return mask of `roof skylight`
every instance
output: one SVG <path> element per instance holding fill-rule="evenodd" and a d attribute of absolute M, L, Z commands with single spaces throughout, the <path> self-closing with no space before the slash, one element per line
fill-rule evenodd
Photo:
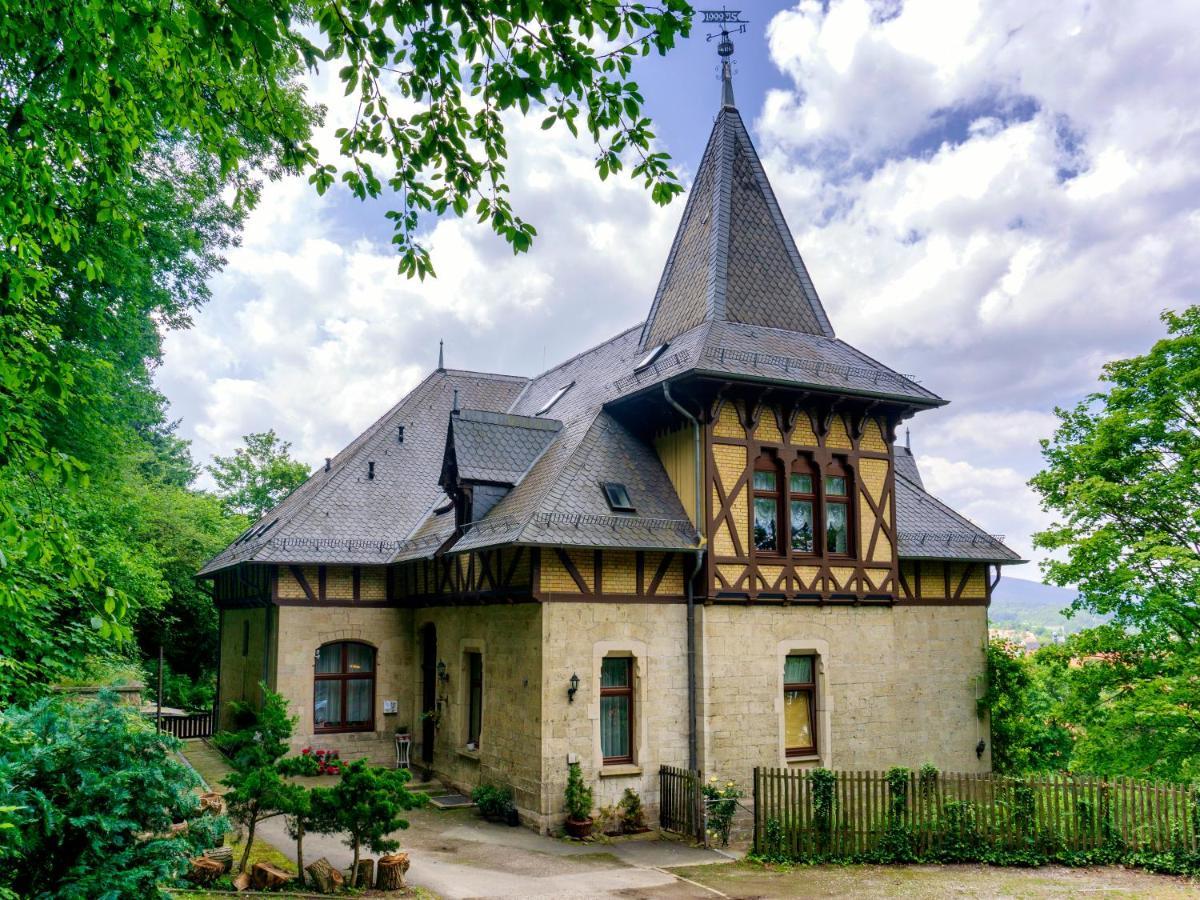
<path fill-rule="evenodd" d="M 666 342 L 653 348 L 646 353 L 634 367 L 635 372 L 640 371 L 650 366 L 659 358 L 669 345 Z"/>
<path fill-rule="evenodd" d="M 633 512 L 635 510 L 625 484 L 612 482 L 605 482 L 601 485 L 607 500 L 612 510 L 617 511 Z"/>
<path fill-rule="evenodd" d="M 573 381 L 562 387 L 553 395 L 549 401 L 536 411 L 535 415 L 539 416 L 543 415 L 549 411 L 567 392 L 573 386 L 575 382 Z"/>

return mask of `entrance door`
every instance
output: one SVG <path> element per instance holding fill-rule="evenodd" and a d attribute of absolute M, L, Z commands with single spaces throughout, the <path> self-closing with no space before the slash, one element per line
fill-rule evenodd
<path fill-rule="evenodd" d="M 435 738 L 435 724 L 432 716 L 436 707 L 437 674 L 436 669 L 437 651 L 435 626 L 431 623 L 423 626 L 421 635 L 422 657 L 422 711 L 432 715 L 422 718 L 422 747 L 421 752 L 423 763 L 432 764 Z"/>

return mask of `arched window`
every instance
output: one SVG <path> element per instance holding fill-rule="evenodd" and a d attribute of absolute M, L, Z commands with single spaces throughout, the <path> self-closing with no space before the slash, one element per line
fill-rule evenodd
<path fill-rule="evenodd" d="M 375 649 L 366 644 L 355 642 L 336 642 L 323 645 L 317 650 L 314 679 L 314 731 L 322 732 L 374 731 Z"/>
<path fill-rule="evenodd" d="M 795 462 L 789 476 L 789 533 L 790 547 L 793 554 L 806 555 L 815 553 L 815 528 L 816 486 L 812 466 L 802 457 Z"/>
<path fill-rule="evenodd" d="M 836 460 L 826 468 L 823 480 L 824 518 L 824 548 L 827 555 L 840 556 L 847 556 L 851 554 L 852 540 L 850 525 L 852 521 L 850 505 L 851 481 L 849 470 Z"/>
<path fill-rule="evenodd" d="M 757 458 L 752 475 L 753 507 L 753 539 L 754 549 L 759 553 L 777 554 L 781 552 L 780 536 L 781 506 L 780 475 L 778 465 L 773 457 L 765 454 Z"/>

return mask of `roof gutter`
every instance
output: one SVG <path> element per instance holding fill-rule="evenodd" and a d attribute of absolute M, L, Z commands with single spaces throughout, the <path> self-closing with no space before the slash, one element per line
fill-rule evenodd
<path fill-rule="evenodd" d="M 701 526 L 703 513 L 701 465 L 701 436 L 699 420 L 678 402 L 671 393 L 668 381 L 662 383 L 664 399 L 692 425 L 694 440 L 694 523 L 697 529 L 698 541 L 695 553 L 695 566 L 686 586 L 687 607 L 686 616 L 687 640 L 688 731 L 688 769 L 694 771 L 698 768 L 698 741 L 695 612 L 694 583 L 702 568 L 705 550 L 705 536 Z"/>

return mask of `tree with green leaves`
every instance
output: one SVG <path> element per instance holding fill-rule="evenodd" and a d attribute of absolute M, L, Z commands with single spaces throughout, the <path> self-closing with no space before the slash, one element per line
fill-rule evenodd
<path fill-rule="evenodd" d="M 208 468 L 229 511 L 246 516 L 253 522 L 280 502 L 293 490 L 307 480 L 309 473 L 308 466 L 290 457 L 291 442 L 281 440 L 272 429 L 265 432 L 244 435 L 244 447 L 237 448 L 232 456 L 225 457 L 217 456 Z"/>
<path fill-rule="evenodd" d="M 345 767 L 338 782 L 330 791 L 328 798 L 333 804 L 333 824 L 346 835 L 345 842 L 353 851 L 350 887 L 357 887 L 358 864 L 363 846 L 373 853 L 386 853 L 399 848 L 399 842 L 387 837 L 392 832 L 408 828 L 409 822 L 402 817 L 402 813 L 420 807 L 426 800 L 425 795 L 408 791 L 406 786 L 411 777 L 409 770 L 375 767 L 360 759 L 352 762 Z"/>
<path fill-rule="evenodd" d="M 287 812 L 297 805 L 295 786 L 286 781 L 278 766 L 289 749 L 289 742 L 296 720 L 287 712 L 287 700 L 261 683 L 262 703 L 259 708 L 241 701 L 230 701 L 233 717 L 242 724 L 234 731 L 219 732 L 214 737 L 214 743 L 229 759 L 232 769 L 222 782 L 229 788 L 224 798 L 231 818 L 247 830 L 244 850 L 239 865 L 239 871 L 244 871 L 248 863 L 258 823 L 268 816 Z"/>
<path fill-rule="evenodd" d="M 1046 508 L 1060 520 L 1035 536 L 1035 545 L 1054 554 L 1042 566 L 1050 583 L 1077 586 L 1076 608 L 1111 616 L 1111 624 L 1074 641 L 1085 663 L 1078 679 L 1089 704 L 1105 714 L 1101 723 L 1091 714 L 1078 750 L 1110 771 L 1172 777 L 1200 775 L 1200 541 L 1200 306 L 1179 313 L 1167 312 L 1161 317 L 1169 333 L 1144 355 L 1107 364 L 1101 376 L 1104 388 L 1069 410 L 1056 410 L 1060 423 L 1054 437 L 1042 443 L 1046 468 L 1031 481 Z"/>
<path fill-rule="evenodd" d="M 589 0 L 512 4 L 490 0 L 469 4 L 383 0 L 344 3 L 255 0 L 230 6 L 199 0 L 31 0 L 8 7 L 0 18 L 0 387 L 0 612 L 35 645 L 65 627 L 64 662 L 94 648 L 92 638 L 127 640 L 140 597 L 121 584 L 79 518 L 79 506 L 95 509 L 94 485 L 117 467 L 111 449 L 136 435 L 156 448 L 160 483 L 187 477 L 171 458 L 161 400 L 150 383 L 164 328 L 185 327 L 209 296 L 209 279 L 222 265 L 266 179 L 304 173 L 321 193 L 338 182 L 360 199 L 391 192 L 399 268 L 411 276 L 433 272 L 418 235 L 423 215 L 476 215 L 519 252 L 528 249 L 536 230 L 517 215 L 509 198 L 505 129 L 512 116 L 538 112 L 545 126 L 584 132 L 595 145 L 599 176 L 625 169 L 664 203 L 681 191 L 664 154 L 656 149 L 632 65 L 641 54 L 665 53 L 689 31 L 691 9 L 681 0 L 650 6 Z M 322 160 L 311 138 L 325 111 L 308 101 L 298 79 L 323 65 L 337 66 L 354 118 L 339 134 L 339 157 Z M 25 687 L 35 681 L 15 662 Z"/>
<path fill-rule="evenodd" d="M 175 755 L 181 743 L 157 729 L 134 709 L 121 705 L 114 694 L 103 694 L 94 702 L 62 697 L 44 699 L 27 708 L 10 708 L 0 715 L 0 809 L 7 809 L 5 827 L 0 828 L 0 882 L 21 897 L 166 897 L 160 887 L 188 873 L 188 860 L 205 848 L 219 845 L 228 825 L 223 817 L 202 814 L 195 791 L 200 779 Z M 187 822 L 186 832 L 172 836 L 171 825 Z"/>
<path fill-rule="evenodd" d="M 993 639 L 987 647 L 987 690 L 978 702 L 980 714 L 987 714 L 990 723 L 993 770 L 999 773 L 1015 775 L 1039 771 L 1057 771 L 1067 768 L 1071 757 L 1072 739 L 1070 732 L 1060 718 L 1058 699 L 1047 679 L 1048 663 L 1040 667 L 1011 642 Z M 1045 648 L 1048 654 L 1060 648 Z"/>

